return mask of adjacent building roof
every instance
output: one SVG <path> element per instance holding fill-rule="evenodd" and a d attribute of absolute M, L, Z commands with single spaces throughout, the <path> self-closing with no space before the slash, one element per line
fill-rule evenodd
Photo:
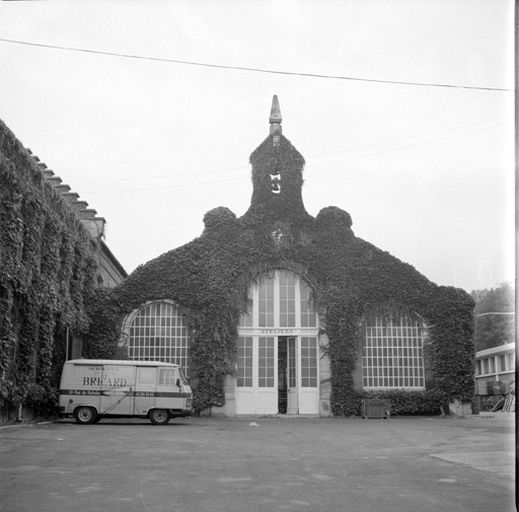
<path fill-rule="evenodd" d="M 70 186 L 63 182 L 62 178 L 56 175 L 52 169 L 49 169 L 45 163 L 41 162 L 38 156 L 32 153 L 31 149 L 25 148 L 30 157 L 36 164 L 45 179 L 63 199 L 69 209 L 78 219 L 90 235 L 98 244 L 98 249 L 96 253 L 96 257 L 99 265 L 98 278 L 98 286 L 105 287 L 113 287 L 122 282 L 128 275 L 123 267 L 104 241 L 106 223 L 106 219 L 97 215 L 97 211 L 93 208 L 89 208 L 89 203 L 81 199 L 78 193 L 71 190 Z"/>

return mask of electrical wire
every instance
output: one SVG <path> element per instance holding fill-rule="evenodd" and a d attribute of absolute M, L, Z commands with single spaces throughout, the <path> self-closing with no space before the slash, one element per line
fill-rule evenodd
<path fill-rule="evenodd" d="M 383 151 L 375 152 L 362 155 L 345 158 L 337 160 L 314 163 L 308 163 L 305 167 L 306 172 L 314 167 L 362 159 L 387 153 L 404 150 L 426 144 L 445 140 L 451 137 L 480 132 L 490 127 L 486 127 L 467 132 L 463 132 L 458 134 L 454 134 L 443 137 L 395 148 L 391 148 Z M 250 179 L 249 175 L 233 178 L 227 178 L 219 180 L 211 180 L 206 182 L 165 185 L 142 188 L 137 188 L 114 190 L 97 190 L 93 192 L 89 192 L 89 194 L 106 193 L 137 192 L 141 191 L 162 190 L 167 190 L 172 189 L 223 183 L 242 181 Z M 176 177 L 181 175 L 173 175 L 169 177 Z M 188 175 L 193 174 L 188 172 Z"/>
<path fill-rule="evenodd" d="M 376 156 L 387 153 L 398 151 L 436 142 L 445 140 L 451 137 L 459 136 L 469 134 L 481 132 L 491 127 L 485 127 L 479 129 L 446 136 L 427 141 L 424 141 L 413 144 L 402 146 L 396 148 L 392 148 L 374 153 L 370 153 L 363 155 L 355 156 L 331 161 L 327 161 L 309 164 L 305 167 L 306 169 L 317 166 L 326 165 L 365 158 L 372 156 Z"/>
<path fill-rule="evenodd" d="M 220 179 L 222 180 L 212 180 L 203 182 L 156 186 L 152 187 L 115 190 L 108 190 L 91 192 L 88 194 L 99 193 L 110 193 L 135 192 L 157 190 L 167 190 L 172 189 L 223 183 L 249 180 L 250 176 L 241 176 L 243 177 Z M 336 160 L 329 162 L 325 162 L 305 165 L 305 170 L 311 169 L 318 166 L 327 165 L 348 161 L 357 160 L 392 152 L 399 151 L 430 143 L 444 140 L 454 136 L 464 135 L 468 133 L 475 133 L 484 130 L 488 128 L 482 128 L 480 129 L 435 139 L 431 141 L 426 141 L 419 143 L 393 148 L 383 151 Z"/>
<path fill-rule="evenodd" d="M 377 146 L 382 146 L 408 140 L 431 136 L 464 129 L 484 124 L 494 123 L 506 119 L 502 117 L 487 120 L 451 128 L 424 133 L 396 139 L 392 139 L 384 142 L 369 144 L 360 146 L 352 147 L 323 154 L 309 155 L 308 159 L 318 158 L 330 156 L 336 154 L 374 147 Z M 452 136 L 462 135 L 466 133 L 473 133 L 471 132 L 463 132 L 458 134 L 453 134 Z M 427 140 L 423 143 L 429 142 Z M 481 129 L 491 128 L 489 127 Z"/>
<path fill-rule="evenodd" d="M 88 195 L 91 195 L 107 193 L 135 192 L 157 190 L 166 190 L 173 189 L 190 187 L 195 186 L 210 185 L 220 183 L 235 182 L 237 181 L 250 180 L 250 176 L 243 176 L 236 178 L 228 178 L 220 180 L 213 180 L 204 182 L 192 183 L 179 184 L 171 185 L 165 185 L 142 188 L 138 188 L 115 190 L 97 190 L 89 192 L 88 191 Z"/>
<path fill-rule="evenodd" d="M 156 179 L 173 178 L 197 175 L 213 174 L 237 170 L 246 170 L 250 167 L 242 164 L 241 166 L 221 168 L 219 169 L 196 171 L 191 171 L 187 172 L 163 175 L 145 176 L 140 176 L 125 178 L 90 179 L 88 180 L 78 180 L 74 183 L 97 183 L 114 182 L 137 181 L 145 179 L 147 180 Z"/>
<path fill-rule="evenodd" d="M 364 78 L 351 76 L 334 75 L 276 70 L 239 66 L 224 65 L 183 60 L 130 54 L 56 45 L 45 44 L 4 38 L 0 38 L 0 42 L 36 47 L 109 56 L 122 58 L 162 62 L 194 66 L 245 71 L 261 73 L 318 78 L 367 82 L 400 85 L 431 87 L 475 90 L 488 91 L 510 92 L 514 89 L 492 87 L 474 86 L 441 83 L 404 81 Z"/>
<path fill-rule="evenodd" d="M 359 150 L 388 145 L 404 141 L 441 134 L 489 123 L 494 123 L 505 118 L 495 118 L 488 120 L 432 132 L 395 139 L 383 142 L 357 146 L 335 151 L 329 153 L 310 156 L 308 158 L 307 168 L 332 163 L 362 158 L 399 150 L 442 140 L 452 137 L 468 134 L 491 128 L 491 126 L 481 128 L 477 130 L 466 131 L 431 140 L 422 141 L 416 144 L 392 148 L 385 151 L 343 159 L 333 161 L 319 162 L 311 162 L 315 158 L 321 158 L 337 154 L 351 152 Z M 163 175 L 145 176 L 145 180 L 183 177 L 197 175 L 213 174 L 237 170 L 247 170 L 250 168 L 247 164 L 242 166 L 228 167 L 210 170 L 194 171 Z M 88 180 L 75 180 L 76 184 L 88 183 L 125 182 L 142 180 L 144 176 L 136 176 L 138 177 L 122 178 L 92 179 Z"/>

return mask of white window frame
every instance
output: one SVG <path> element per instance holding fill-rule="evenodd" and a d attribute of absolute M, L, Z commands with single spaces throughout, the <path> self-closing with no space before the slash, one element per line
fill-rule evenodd
<path fill-rule="evenodd" d="M 413 316 L 404 314 L 387 316 L 374 314 L 367 317 L 362 324 L 364 336 L 362 359 L 362 376 L 363 388 L 367 390 L 391 390 L 395 389 L 418 390 L 425 389 L 424 345 L 427 337 L 425 322 Z"/>
<path fill-rule="evenodd" d="M 253 337 L 249 336 L 239 336 L 237 342 L 237 363 L 236 386 L 242 388 L 252 388 L 254 383 L 253 374 L 254 369 L 253 364 Z"/>
<path fill-rule="evenodd" d="M 149 301 L 139 308 L 132 311 L 123 322 L 122 334 L 119 346 L 127 349 L 129 360 L 154 360 L 178 364 L 184 369 L 185 373 L 189 376 L 189 351 L 190 339 L 186 319 L 177 304 L 167 298 L 161 300 Z M 159 314 L 151 314 L 154 307 L 159 309 Z M 152 340 L 159 340 L 159 344 L 152 343 Z"/>
<path fill-rule="evenodd" d="M 318 325 L 318 317 L 315 305 L 311 299 L 311 291 L 308 294 L 306 289 L 311 290 L 309 285 L 295 272 L 290 270 L 280 269 L 268 273 L 263 276 L 273 279 L 273 325 L 259 326 L 260 316 L 259 297 L 262 278 L 256 283 L 249 287 L 249 297 L 248 312 L 241 315 L 239 327 L 245 329 L 264 329 L 268 328 L 297 329 L 308 329 L 315 330 Z M 295 325 L 291 326 L 281 325 L 280 299 L 280 272 L 287 272 L 292 274 L 295 278 Z M 304 311 L 302 311 L 302 300 L 306 305 L 309 301 L 311 305 L 310 313 L 305 305 Z M 310 324 L 303 326 L 302 323 Z M 302 321 L 304 315 L 305 320 Z"/>

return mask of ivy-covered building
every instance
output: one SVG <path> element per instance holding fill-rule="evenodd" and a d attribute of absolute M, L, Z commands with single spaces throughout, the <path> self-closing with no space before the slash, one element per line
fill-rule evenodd
<path fill-rule="evenodd" d="M 409 413 L 433 412 L 451 401 L 470 402 L 473 392 L 473 300 L 461 289 L 435 285 L 409 265 L 354 235 L 350 214 L 334 206 L 324 207 L 315 218 L 306 212 L 302 197 L 304 158 L 282 133 L 279 103 L 274 95 L 270 119 L 270 134 L 251 155 L 253 192 L 249 209 L 239 218 L 225 206 L 205 213 L 203 234 L 191 242 L 162 255 L 137 268 L 122 285 L 114 289 L 105 309 L 111 312 L 112 335 L 106 330 L 106 344 L 119 332 L 119 350 L 130 359 L 153 359 L 176 362 L 186 369 L 195 390 L 195 409 L 232 416 L 242 414 L 300 414 L 322 416 L 359 414 L 361 397 L 378 396 L 391 397 L 394 412 Z"/>
<path fill-rule="evenodd" d="M 13 407 L 17 407 L 20 415 L 23 406 L 27 405 L 36 410 L 54 412 L 62 364 L 66 357 L 79 357 L 82 353 L 101 358 L 103 352 L 85 338 L 97 299 L 96 294 L 120 284 L 128 275 L 103 240 L 106 219 L 101 217 L 50 169 L 26 148 L 4 123 L 0 121 L 0 419 L 8 416 Z"/>

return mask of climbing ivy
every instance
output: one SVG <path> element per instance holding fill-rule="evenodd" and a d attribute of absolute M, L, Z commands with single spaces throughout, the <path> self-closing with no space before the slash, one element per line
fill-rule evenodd
<path fill-rule="evenodd" d="M 223 206 L 210 211 L 204 217 L 205 229 L 201 236 L 181 247 L 166 253 L 136 269 L 125 282 L 113 291 L 108 298 L 111 327 L 96 341 L 114 347 L 124 315 L 152 300 L 171 299 L 181 308 L 189 323 L 192 342 L 190 348 L 191 379 L 195 390 L 195 408 L 199 411 L 224 404 L 224 377 L 232 372 L 239 317 L 246 307 L 248 285 L 269 270 L 280 268 L 297 271 L 311 285 L 317 307 L 325 313 L 325 329 L 330 341 L 328 352 L 330 357 L 332 390 L 331 407 L 334 415 L 358 414 L 362 394 L 354 388 L 353 374 L 360 349 L 359 330 L 365 314 L 392 306 L 420 314 L 430 328 L 428 353 L 433 369 L 426 395 L 417 394 L 415 410 L 421 410 L 420 401 L 440 403 L 456 398 L 467 400 L 472 396 L 472 299 L 462 290 L 434 285 L 409 265 L 355 236 L 350 215 L 337 207 L 326 207 L 314 218 L 304 210 L 301 194 L 303 158 L 284 136 L 278 136 L 276 142 L 271 134 L 252 155 L 254 193 L 249 210 L 240 218 Z M 272 194 L 270 178 L 280 176 L 281 190 L 279 194 Z M 99 324 L 108 325 L 106 317 L 99 317 L 93 325 L 99 335 Z"/>
<path fill-rule="evenodd" d="M 39 412 L 55 411 L 58 381 L 65 354 L 65 330 L 79 334 L 86 332 L 89 325 L 89 315 L 84 304 L 94 294 L 94 281 L 97 265 L 94 255 L 96 248 L 95 243 L 55 190 L 45 179 L 35 160 L 4 124 L 0 121 L 0 408 L 6 411 L 9 407 L 28 404 Z"/>

